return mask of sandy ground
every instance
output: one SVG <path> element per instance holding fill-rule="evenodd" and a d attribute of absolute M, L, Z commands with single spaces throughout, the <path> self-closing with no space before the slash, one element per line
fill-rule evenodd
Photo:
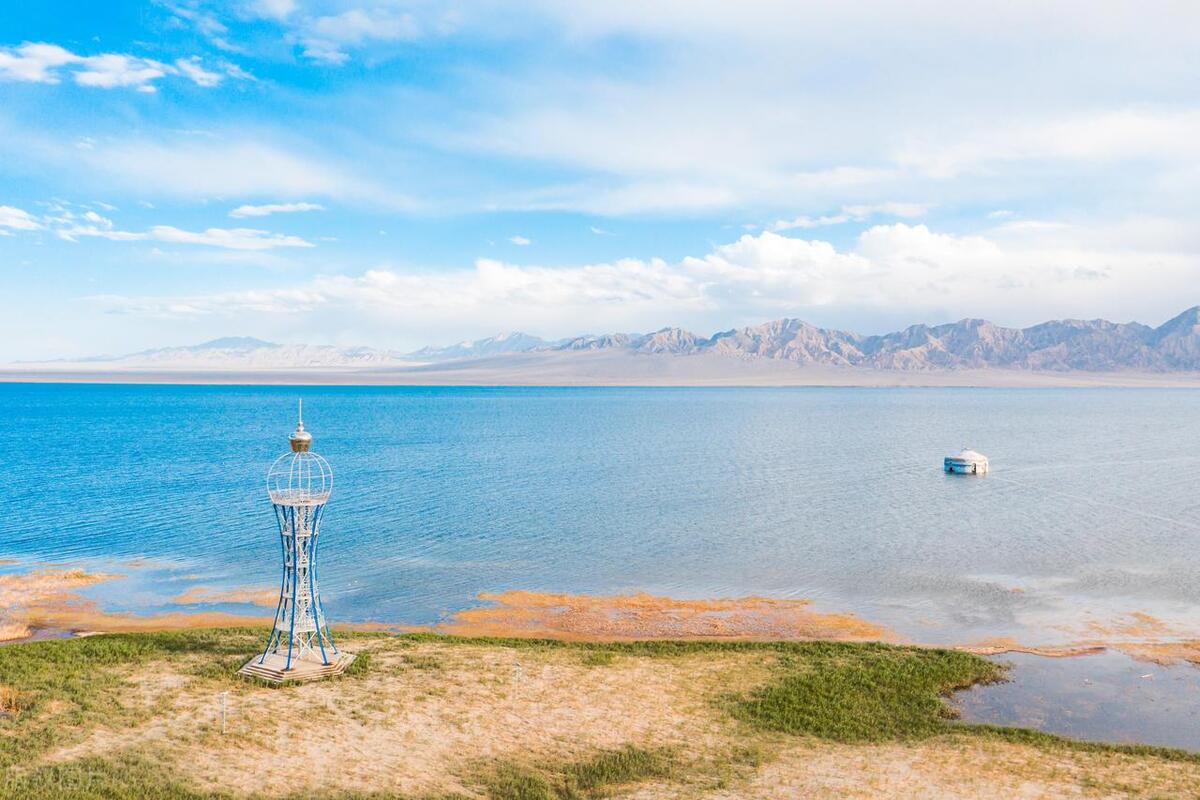
<path fill-rule="evenodd" d="M 371 672 L 361 678 L 303 685 L 282 691 L 242 684 L 233 688 L 225 738 L 215 730 L 217 707 L 212 696 L 198 686 L 191 690 L 175 664 L 153 664 L 130 677 L 140 688 L 130 692 L 129 703 L 159 704 L 165 711 L 147 724 L 125 731 L 98 730 L 79 745 L 52 754 L 48 760 L 62 760 L 149 746 L 195 783 L 207 788 L 275 794 L 321 788 L 426 794 L 470 791 L 462 776 L 479 760 L 568 759 L 629 744 L 651 747 L 716 746 L 733 734 L 732 721 L 707 712 L 707 694 L 767 677 L 762 656 L 715 660 L 702 655 L 668 660 L 628 657 L 603 667 L 586 666 L 579 651 L 512 650 L 508 648 L 398 643 L 394 640 L 358 640 L 346 649 L 371 652 Z"/>
<path fill-rule="evenodd" d="M 962 740 L 949 742 L 940 740 L 929 744 L 850 746 L 804 744 L 785 750 L 743 784 L 730 789 L 695 795 L 706 800 L 775 800 L 779 798 L 802 798 L 814 800 L 839 800 L 855 798 L 906 798 L 926 800 L 995 800 L 1079 798 L 1194 797 L 1200 788 L 1200 775 L 1190 765 L 1175 774 L 1169 765 L 1120 756 L 1076 753 L 1049 753 L 1030 747 L 998 742 Z M 641 799 L 681 797 L 666 787 L 630 794 Z"/>
<path fill-rule="evenodd" d="M 481 765 L 503 761 L 524 765 L 585 759 L 599 750 L 633 746 L 670 749 L 683 769 L 670 780 L 628 787 L 612 796 L 643 799 L 770 800 L 777 798 L 1043 798 L 1193 796 L 1200 790 L 1200 765 L 1162 762 L 1157 759 L 1053 750 L 952 735 L 913 744 L 840 745 L 749 730 L 721 711 L 718 700 L 724 693 L 749 689 L 768 679 L 775 654 L 769 652 L 708 654 L 657 658 L 625 654 L 600 665 L 588 663 L 585 651 L 422 643 L 386 638 L 353 640 L 351 648 L 372 654 L 369 674 L 281 689 L 195 677 L 182 662 L 146 664 L 128 675 L 121 704 L 150 711 L 147 721 L 129 728 L 94 730 L 79 743 L 49 754 L 42 763 L 130 751 L 148 754 L 197 786 L 236 793 L 303 794 L 319 790 L 391 791 L 418 795 L 456 792 L 480 797 L 472 777 Z M 219 692 L 229 691 L 226 734 L 219 733 Z M 755 762 L 730 762 L 730 754 L 751 746 L 758 753 Z"/>
<path fill-rule="evenodd" d="M 429 385 L 592 386 L 945 386 L 949 387 L 1200 386 L 1200 373 L 1050 372 L 1004 369 L 904 371 L 816 366 L 769 359 L 747 359 L 709 354 L 686 356 L 600 351 L 513 354 L 482 359 L 407 367 L 245 370 L 177 370 L 120 366 L 100 367 L 95 364 L 0 365 L 0 382 L 38 382 L 206 384 Z"/>

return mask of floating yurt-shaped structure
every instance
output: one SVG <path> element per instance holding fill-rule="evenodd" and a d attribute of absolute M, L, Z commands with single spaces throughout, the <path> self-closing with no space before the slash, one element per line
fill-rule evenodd
<path fill-rule="evenodd" d="M 980 475 L 987 474 L 989 470 L 989 462 L 986 456 L 973 450 L 965 448 L 956 455 L 944 457 L 944 472 L 948 474 L 965 474 Z"/>

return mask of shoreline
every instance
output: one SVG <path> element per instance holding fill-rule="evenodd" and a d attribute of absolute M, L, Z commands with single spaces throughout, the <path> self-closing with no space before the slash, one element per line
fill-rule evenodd
<path fill-rule="evenodd" d="M 590 387 L 653 388 L 752 387 L 925 388 L 1200 388 L 1200 373 L 1121 370 L 1100 372 L 1064 372 L 998 368 L 908 371 L 802 365 L 782 360 L 650 355 L 623 356 L 601 353 L 579 353 L 570 358 L 517 356 L 403 367 L 262 368 L 254 369 L 206 368 L 159 368 L 32 365 L 0 365 L 0 383 L 59 384 L 281 386 L 537 387 L 542 388 Z"/>
<path fill-rule="evenodd" d="M 936 649 L 950 649 L 986 657 L 1021 654 L 1052 658 L 1078 658 L 1116 650 L 1136 660 L 1167 666 L 1187 663 L 1200 669 L 1200 637 L 1137 611 L 1106 626 L 1091 624 L 1090 635 L 1059 642 L 1031 644 L 1004 636 L 965 642 L 931 643 L 913 640 L 853 612 L 816 610 L 810 600 L 755 596 L 683 599 L 640 593 L 606 595 L 518 590 L 478 594 L 476 604 L 455 611 L 442 622 L 426 624 L 380 621 L 339 623 L 334 628 L 358 632 L 430 633 L 467 638 L 518 638 L 585 643 L 684 641 L 800 642 L 807 641 L 878 642 Z M 168 604 L 180 608 L 146 614 L 108 610 L 81 592 L 88 587 L 125 578 L 122 574 L 92 572 L 64 565 L 43 565 L 0 574 L 0 644 L 107 633 L 178 631 L 201 628 L 267 626 L 273 618 L 260 614 L 214 610 L 212 606 L 275 607 L 275 592 L 263 587 L 209 587 L 195 583 L 170 597 Z"/>

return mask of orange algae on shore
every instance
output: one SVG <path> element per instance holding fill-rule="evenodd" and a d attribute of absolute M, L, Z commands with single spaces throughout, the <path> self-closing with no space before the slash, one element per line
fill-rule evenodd
<path fill-rule="evenodd" d="M 450 621 L 435 627 L 437 631 L 454 635 L 597 640 L 698 639 L 739 640 L 800 640 L 827 639 L 853 641 L 896 640 L 897 636 L 884 627 L 847 613 L 823 613 L 812 610 L 810 600 L 751 597 L 693 600 L 684 600 L 643 593 L 613 596 L 548 593 L 514 590 L 501 593 L 481 593 L 478 598 L 494 604 L 455 612 Z"/>
<path fill-rule="evenodd" d="M 973 643 L 953 648 L 979 656 L 992 656 L 1013 653 L 1019 653 L 1054 658 L 1072 657 L 1099 654 L 1107 650 L 1103 644 L 1088 643 L 1057 645 L 1025 645 L 1014 639 L 1007 637 L 995 637 L 977 641 Z"/>
<path fill-rule="evenodd" d="M 95 601 L 82 597 L 77 590 L 94 584 L 119 578 L 124 576 L 89 572 L 81 569 L 46 568 L 0 576 L 0 642 L 27 638 L 40 630 L 71 631 L 131 632 L 221 626 L 239 626 L 269 623 L 271 619 L 216 612 L 190 613 L 176 612 L 145 616 L 121 612 L 108 612 L 101 609 Z"/>
<path fill-rule="evenodd" d="M 193 586 L 173 598 L 171 602 L 178 605 L 230 603 L 253 605 L 271 608 L 275 607 L 279 599 L 279 595 L 277 590 L 248 587 L 225 589 L 215 589 L 202 586 Z"/>
<path fill-rule="evenodd" d="M 77 589 L 120 576 L 92 573 L 79 569 L 65 569 L 47 568 L 20 573 L 0 575 L 0 641 L 7 641 L 29 637 L 36 629 L 50 627 L 43 623 L 43 613 L 77 607 L 83 602 L 77 593 Z"/>
<path fill-rule="evenodd" d="M 1171 666 L 1182 663 L 1189 663 L 1200 668 L 1200 640 L 1187 640 L 1171 642 L 1135 642 L 1123 643 L 1116 645 L 1118 649 L 1137 660 L 1150 662 L 1165 666 Z"/>

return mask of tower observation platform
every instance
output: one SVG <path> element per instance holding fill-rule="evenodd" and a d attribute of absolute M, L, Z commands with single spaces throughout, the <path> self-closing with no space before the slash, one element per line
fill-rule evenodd
<path fill-rule="evenodd" d="M 280 594 L 272 628 L 265 649 L 241 667 L 240 674 L 275 682 L 312 680 L 339 674 L 353 661 L 355 655 L 339 650 L 330 634 L 320 596 L 318 574 L 318 537 L 325 507 L 333 487 L 333 472 L 327 461 L 312 450 L 312 435 L 303 428 L 302 407 L 296 430 L 288 437 L 291 451 L 277 458 L 267 473 L 267 488 L 279 530 L 283 569 L 280 584 Z"/>

